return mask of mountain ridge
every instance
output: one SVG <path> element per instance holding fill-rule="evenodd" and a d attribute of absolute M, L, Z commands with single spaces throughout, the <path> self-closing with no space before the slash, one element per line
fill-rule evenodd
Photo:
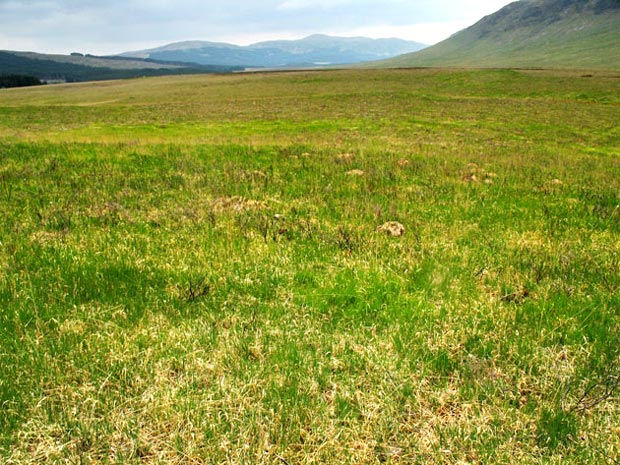
<path fill-rule="evenodd" d="M 508 5 L 491 15 L 486 16 L 473 25 L 455 34 L 446 40 L 421 51 L 380 62 L 376 66 L 387 67 L 411 66 L 450 67 L 539 67 L 561 68 L 578 67 L 589 68 L 620 68 L 620 0 L 519 0 Z"/>
<path fill-rule="evenodd" d="M 363 37 L 336 37 L 320 34 L 315 34 L 296 40 L 283 40 L 263 41 L 244 46 L 219 42 L 197 41 L 187 41 L 168 44 L 158 48 L 121 53 L 121 57 L 135 57 L 169 61 L 216 65 L 256 67 L 286 67 L 322 64 L 348 64 L 383 59 L 422 49 L 427 45 L 416 42 L 399 39 L 371 39 Z"/>

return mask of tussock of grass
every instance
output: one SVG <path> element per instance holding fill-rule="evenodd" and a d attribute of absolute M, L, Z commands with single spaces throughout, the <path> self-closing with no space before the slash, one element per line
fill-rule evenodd
<path fill-rule="evenodd" d="M 2 458 L 8 463 L 420 463 L 611 463 L 620 451 L 618 392 L 620 250 L 618 105 L 594 98 L 619 91 L 620 81 L 604 77 L 494 72 L 323 72 L 328 85 L 307 80 L 315 73 L 161 79 L 2 93 L 0 111 L 12 117 L 0 121 L 0 377 Z M 110 90 L 119 101 L 85 109 L 75 103 L 107 98 Z M 401 224 L 406 232 L 399 236 L 376 231 L 384 224 Z M 569 98 L 574 91 L 593 99 Z M 57 118 L 39 119 L 56 109 Z"/>

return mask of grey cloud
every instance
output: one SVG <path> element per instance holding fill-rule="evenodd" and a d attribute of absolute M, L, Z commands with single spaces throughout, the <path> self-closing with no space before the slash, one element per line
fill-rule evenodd
<path fill-rule="evenodd" d="M 300 35 L 383 25 L 397 26 L 423 22 L 453 21 L 466 12 L 468 7 L 460 0 L 266 0 L 250 0 L 234 2 L 187 0 L 111 0 L 105 1 L 83 0 L 34 0 L 28 1 L 0 0 L 0 29 L 4 38 L 0 48 L 23 42 L 38 43 L 41 48 L 63 48 L 74 49 L 81 44 L 107 49 L 118 47 L 119 52 L 136 43 L 157 42 L 191 39 L 217 40 L 221 37 L 231 37 L 236 34 L 259 35 L 296 32 Z M 488 3 L 509 3 L 501 0 L 482 0 Z"/>

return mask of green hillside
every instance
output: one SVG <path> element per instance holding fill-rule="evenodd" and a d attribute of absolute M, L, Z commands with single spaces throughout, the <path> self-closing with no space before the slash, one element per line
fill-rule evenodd
<path fill-rule="evenodd" d="M 132 59 L 120 57 L 97 57 L 89 55 L 51 55 L 26 52 L 0 51 L 0 75 L 18 74 L 32 76 L 45 81 L 60 81 L 75 82 L 123 79 L 129 78 L 181 74 L 199 74 L 217 72 L 228 72 L 240 69 L 226 66 L 210 66 L 194 64 L 164 63 L 152 60 Z"/>
<path fill-rule="evenodd" d="M 135 69 L 172 69 L 184 67 L 184 65 L 136 58 L 124 58 L 112 56 L 107 57 L 103 57 L 86 54 L 74 53 L 70 55 L 54 54 L 48 54 L 29 52 L 10 52 L 17 56 L 33 60 L 46 61 L 96 68 L 105 68 L 122 70 Z"/>
<path fill-rule="evenodd" d="M 391 60 L 381 62 L 381 66 L 529 67 L 562 68 L 576 67 L 591 68 L 620 68 L 620 0 L 522 0 L 511 4 L 494 14 L 484 18 L 473 26 L 432 47 L 416 53 L 404 55 Z"/>

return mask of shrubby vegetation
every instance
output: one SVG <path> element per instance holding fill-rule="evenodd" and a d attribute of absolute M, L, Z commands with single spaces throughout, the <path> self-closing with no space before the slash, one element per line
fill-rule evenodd
<path fill-rule="evenodd" d="M 37 78 L 32 76 L 22 75 L 10 75 L 0 74 L 0 88 L 24 87 L 42 85 L 43 83 Z"/>

